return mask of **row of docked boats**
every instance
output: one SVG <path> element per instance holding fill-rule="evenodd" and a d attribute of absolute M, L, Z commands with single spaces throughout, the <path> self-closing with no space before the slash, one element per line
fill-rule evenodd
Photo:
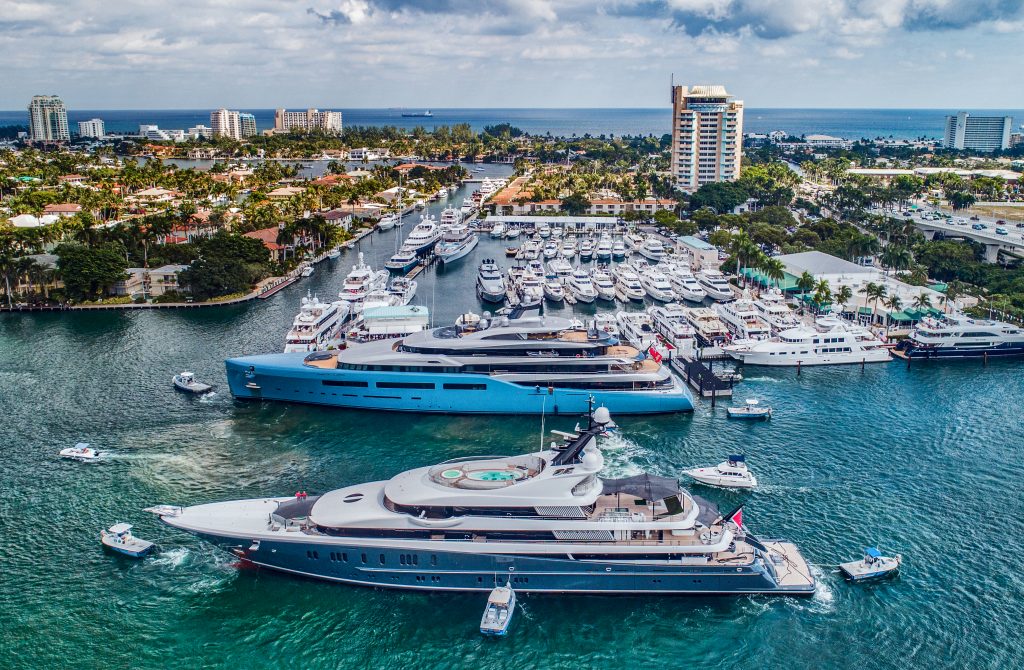
<path fill-rule="evenodd" d="M 546 259 L 558 257 L 572 259 L 578 256 L 584 263 L 595 259 L 599 262 L 621 261 L 631 254 L 644 257 L 650 261 L 656 263 L 670 257 L 672 253 L 658 236 L 632 233 L 614 237 L 610 234 L 577 236 L 573 234 L 563 237 L 559 234 L 554 235 L 547 225 L 542 223 L 537 230 L 518 247 L 510 247 L 506 250 L 508 255 L 513 256 L 521 260 L 529 260 L 542 257 Z M 506 228 L 503 223 L 497 223 L 491 230 L 491 237 L 518 237 L 523 229 L 515 227 Z M 555 233 L 560 233 L 562 228 L 554 228 Z"/>

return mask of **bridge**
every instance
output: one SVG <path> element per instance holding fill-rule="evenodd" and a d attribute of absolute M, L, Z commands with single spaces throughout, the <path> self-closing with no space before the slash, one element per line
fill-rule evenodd
<path fill-rule="evenodd" d="M 1005 236 L 995 232 L 996 225 L 991 220 L 983 223 L 988 227 L 979 231 L 972 227 L 976 222 L 970 221 L 966 224 L 959 224 L 944 220 L 935 221 L 915 219 L 913 224 L 931 241 L 938 234 L 946 238 L 959 238 L 971 240 L 984 246 L 984 260 L 990 263 L 1017 261 L 1024 259 L 1024 229 L 1016 228 L 1012 223 L 1001 226 L 1009 232 Z"/>

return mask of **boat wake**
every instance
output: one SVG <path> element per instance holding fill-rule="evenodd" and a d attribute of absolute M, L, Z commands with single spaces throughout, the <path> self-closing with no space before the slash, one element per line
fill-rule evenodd
<path fill-rule="evenodd" d="M 643 473 L 644 469 L 640 462 L 645 450 L 639 445 L 617 433 L 599 443 L 605 458 L 605 467 L 602 475 L 607 478 L 618 478 L 632 476 Z"/>
<path fill-rule="evenodd" d="M 151 565 L 163 568 L 176 568 L 183 564 L 189 556 L 190 552 L 188 548 L 184 547 L 179 547 L 165 551 L 161 551 L 159 555 L 151 561 Z"/>
<path fill-rule="evenodd" d="M 776 377 L 763 376 L 761 377 L 744 377 L 743 381 L 744 383 L 755 382 L 780 383 L 784 380 Z"/>
<path fill-rule="evenodd" d="M 211 391 L 204 394 L 198 399 L 198 402 L 206 404 L 210 404 L 214 402 L 219 396 L 216 391 Z"/>

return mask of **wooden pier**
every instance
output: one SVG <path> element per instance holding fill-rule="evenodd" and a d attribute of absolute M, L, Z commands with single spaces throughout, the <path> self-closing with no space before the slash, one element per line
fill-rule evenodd
<path fill-rule="evenodd" d="M 682 378 L 704 398 L 711 398 L 712 406 L 715 406 L 717 397 L 732 397 L 734 381 L 723 379 L 714 374 L 712 369 L 699 360 L 693 360 L 682 357 L 674 357 L 669 360 L 670 369 Z"/>

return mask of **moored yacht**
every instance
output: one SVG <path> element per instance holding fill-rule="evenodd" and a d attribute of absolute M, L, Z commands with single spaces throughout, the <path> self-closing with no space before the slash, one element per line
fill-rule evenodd
<path fill-rule="evenodd" d="M 364 260 L 363 252 L 359 252 L 357 262 L 345 278 L 339 297 L 352 305 L 354 310 L 358 309 L 369 293 L 386 289 L 389 274 L 386 270 L 374 271 Z"/>
<path fill-rule="evenodd" d="M 762 292 L 759 298 L 753 301 L 753 305 L 759 316 L 768 323 L 773 334 L 777 334 L 782 331 L 799 326 L 800 322 L 786 303 L 781 292 L 774 290 Z"/>
<path fill-rule="evenodd" d="M 591 273 L 591 278 L 598 298 L 607 301 L 614 301 L 616 298 L 616 282 L 610 273 L 603 269 L 595 268 Z"/>
<path fill-rule="evenodd" d="M 591 395 L 598 403 L 623 413 L 660 413 L 692 410 L 692 399 L 687 389 L 674 379 L 668 369 L 651 360 L 638 361 L 636 348 L 622 346 L 610 335 L 578 327 L 565 318 L 530 316 L 511 320 L 506 317 L 483 320 L 475 327 L 449 326 L 410 335 L 399 342 L 374 343 L 341 352 L 318 352 L 307 357 L 297 354 L 273 354 L 233 358 L 225 361 L 230 387 L 236 398 L 293 401 L 356 408 L 449 413 L 580 413 Z"/>
<path fill-rule="evenodd" d="M 611 260 L 612 254 L 613 243 L 610 237 L 605 234 L 600 239 L 597 244 L 595 252 L 596 257 L 599 262 L 607 262 Z"/>
<path fill-rule="evenodd" d="M 877 362 L 887 362 L 891 359 L 885 344 L 866 328 L 830 317 L 818 319 L 814 327 L 802 326 L 782 331 L 779 335 L 768 340 L 735 342 L 725 348 L 726 353 L 745 364 L 754 365 L 779 366 L 853 364 Z"/>
<path fill-rule="evenodd" d="M 677 297 L 691 302 L 700 303 L 707 297 L 707 293 L 689 269 L 677 267 L 670 272 L 669 277 L 672 288 L 674 293 Z"/>
<path fill-rule="evenodd" d="M 500 239 L 504 237 L 506 233 L 507 229 L 504 223 L 498 221 L 491 229 L 489 235 L 493 238 Z"/>
<path fill-rule="evenodd" d="M 963 314 L 948 314 L 939 319 L 929 317 L 920 321 L 907 338 L 896 347 L 898 352 L 908 358 L 967 358 L 1024 356 L 1024 328 L 1009 323 L 969 317 Z"/>
<path fill-rule="evenodd" d="M 580 302 L 587 303 L 593 303 L 598 295 L 590 276 L 584 269 L 576 268 L 566 281 L 566 287 L 574 298 Z"/>
<path fill-rule="evenodd" d="M 626 250 L 626 246 L 621 238 L 618 238 L 613 241 L 611 253 L 613 260 L 620 261 L 625 258 Z"/>
<path fill-rule="evenodd" d="M 664 273 L 652 266 L 639 274 L 641 284 L 648 296 L 657 301 L 662 302 L 670 302 L 674 300 L 675 296 L 668 278 Z"/>
<path fill-rule="evenodd" d="M 731 285 L 723 274 L 716 270 L 704 270 L 696 274 L 696 279 L 709 297 L 716 301 L 729 301 L 735 298 Z"/>
<path fill-rule="evenodd" d="M 587 237 L 580 243 L 579 252 L 581 261 L 586 262 L 591 261 L 594 255 L 595 245 L 591 238 Z"/>
<path fill-rule="evenodd" d="M 403 246 L 385 262 L 384 267 L 389 271 L 401 274 L 405 274 L 411 271 L 420 261 L 420 257 L 415 249 L 410 246 Z"/>
<path fill-rule="evenodd" d="M 441 228 L 433 217 L 429 215 L 423 215 L 420 222 L 412 230 L 404 242 L 403 246 L 412 248 L 415 252 L 421 256 L 431 251 L 440 239 L 442 232 Z"/>
<path fill-rule="evenodd" d="M 499 303 L 504 301 L 507 291 L 502 271 L 493 259 L 484 259 L 478 269 L 476 286 L 478 298 L 486 302 Z"/>
<path fill-rule="evenodd" d="M 378 231 L 387 231 L 393 229 L 399 221 L 400 218 L 398 214 L 394 213 L 388 213 L 381 216 L 377 224 Z"/>
<path fill-rule="evenodd" d="M 665 343 L 675 350 L 675 355 L 681 355 L 692 358 L 695 350 L 695 330 L 687 319 L 687 308 L 677 303 L 668 303 L 670 304 L 652 306 L 648 310 L 653 322 L 655 330 L 661 335 Z"/>
<path fill-rule="evenodd" d="M 696 308 L 687 308 L 685 312 L 687 319 L 694 329 L 698 342 L 705 347 L 717 347 L 723 345 L 729 338 L 729 332 L 719 318 L 717 313 L 708 308 L 700 307 Z"/>
<path fill-rule="evenodd" d="M 663 243 L 660 238 L 654 235 L 649 235 L 636 251 L 641 255 L 655 263 L 659 262 L 665 257 L 665 251 Z"/>
<path fill-rule="evenodd" d="M 443 227 L 451 227 L 461 223 L 463 218 L 461 211 L 451 206 L 448 206 L 442 212 L 440 218 L 440 225 Z"/>
<path fill-rule="evenodd" d="M 287 334 L 284 349 L 284 353 L 318 351 L 333 346 L 338 346 L 344 339 L 343 327 L 350 315 L 350 307 L 347 301 L 339 301 L 328 303 L 321 302 L 317 297 L 308 295 L 301 299 L 300 313 L 295 317 L 291 328 Z"/>
<path fill-rule="evenodd" d="M 435 248 L 435 252 L 442 263 L 448 264 L 465 257 L 475 249 L 479 242 L 478 236 L 470 230 L 468 226 L 463 223 L 458 223 L 445 229 L 441 240 Z"/>
<path fill-rule="evenodd" d="M 616 296 L 620 301 L 625 302 L 633 301 L 638 302 L 642 302 L 646 293 L 636 272 L 631 268 L 625 265 L 619 265 L 614 268 L 612 273 L 616 282 Z"/>
<path fill-rule="evenodd" d="M 606 463 L 599 442 L 611 419 L 601 407 L 586 425 L 542 451 L 512 456 L 464 457 L 399 473 L 388 480 L 362 483 L 316 495 L 279 496 L 156 509 L 166 525 L 193 534 L 249 564 L 301 576 L 348 584 L 412 590 L 486 593 L 506 583 L 523 593 L 619 593 L 717 595 L 753 594 L 811 596 L 817 586 L 809 565 L 793 543 L 758 538 L 743 524 L 742 507 L 724 515 L 710 503 L 682 489 L 676 479 L 646 473 L 621 479 L 601 478 Z"/>
<path fill-rule="evenodd" d="M 771 329 L 768 323 L 761 318 L 752 301 L 748 298 L 743 298 L 732 302 L 722 303 L 717 303 L 711 307 L 718 315 L 736 340 L 759 340 L 768 339 L 771 335 Z"/>

